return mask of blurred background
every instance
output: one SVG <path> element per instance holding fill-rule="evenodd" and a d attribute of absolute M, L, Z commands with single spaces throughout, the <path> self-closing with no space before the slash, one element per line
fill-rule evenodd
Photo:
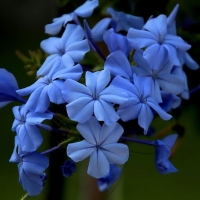
<path fill-rule="evenodd" d="M 88 160 L 77 164 L 77 172 L 67 179 L 62 177 L 60 167 L 66 158 L 65 151 L 57 151 L 50 156 L 50 167 L 47 171 L 48 178 L 43 191 L 39 196 L 33 197 L 30 199 L 41 200 L 118 200 L 130 200 L 134 199 L 138 200 L 149 199 L 175 200 L 179 199 L 184 200 L 196 200 L 200 199 L 200 189 L 199 191 L 200 180 L 200 96 L 198 92 L 192 95 L 189 101 L 184 100 L 182 106 L 181 115 L 177 119 L 180 124 L 184 126 L 185 131 L 180 140 L 180 144 L 172 158 L 172 163 L 180 172 L 168 175 L 160 175 L 156 170 L 154 164 L 154 149 L 136 144 L 130 144 L 130 159 L 123 167 L 122 177 L 113 186 L 109 191 L 99 194 L 95 180 L 87 175 L 87 170 Z M 35 81 L 34 77 L 27 76 L 26 71 L 22 62 L 17 56 L 15 52 L 19 50 L 27 56 L 29 50 L 37 50 L 40 46 L 41 41 L 50 36 L 44 34 L 44 27 L 46 23 L 51 23 L 52 19 L 66 13 L 70 13 L 85 1 L 77 0 L 14 0 L 0 0 L 0 68 L 4 68 L 13 73 L 17 80 L 20 88 L 26 87 Z M 200 64 L 200 16 L 199 12 L 200 8 L 200 2 L 195 0 L 186 1 L 182 0 L 150 0 L 118 0 L 112 1 L 100 0 L 100 5 L 95 11 L 93 16 L 88 19 L 89 23 L 93 25 L 103 17 L 106 7 L 110 6 L 117 10 L 142 17 L 146 20 L 152 15 L 157 16 L 160 14 L 164 14 L 168 15 L 176 4 L 179 3 L 180 7 L 177 17 L 178 34 L 193 47 L 189 52 L 192 57 Z M 0 199 L 17 200 L 25 193 L 18 181 L 18 175 L 17 166 L 8 162 L 13 150 L 15 133 L 11 131 L 13 120 L 12 108 L 17 103 L 11 103 L 0 110 Z M 59 137 L 54 133 L 43 132 L 44 142 L 40 150 L 42 151 L 56 145 Z M 188 78 L 189 88 L 191 89 L 200 84 L 200 70 L 193 71 L 185 68 Z M 157 119 L 152 123 L 158 133 L 174 123 L 174 118 L 168 122 Z"/>

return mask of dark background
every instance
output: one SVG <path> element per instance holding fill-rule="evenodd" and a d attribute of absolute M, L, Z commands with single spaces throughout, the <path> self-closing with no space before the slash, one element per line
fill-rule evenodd
<path fill-rule="evenodd" d="M 130 159 L 123 167 L 123 174 L 119 181 L 111 190 L 104 194 L 99 195 L 96 189 L 96 182 L 86 174 L 88 161 L 77 164 L 77 171 L 72 177 L 65 179 L 61 177 L 60 164 L 65 158 L 65 152 L 58 151 L 50 158 L 50 162 L 54 167 L 46 171 L 49 176 L 46 182 L 43 193 L 38 196 L 31 199 L 44 200 L 53 200 L 70 199 L 90 200 L 105 199 L 114 200 L 135 199 L 140 200 L 147 199 L 178 200 L 176 199 L 189 200 L 193 200 L 200 199 L 200 193 L 199 189 L 200 181 L 200 124 L 199 105 L 200 95 L 197 93 L 192 95 L 189 101 L 183 101 L 182 116 L 178 119 L 185 129 L 185 133 L 181 141 L 180 145 L 172 159 L 173 164 L 180 172 L 168 175 L 161 175 L 155 170 L 154 163 L 154 148 L 134 144 L 130 144 Z M 49 36 L 44 34 L 44 25 L 51 22 L 53 18 L 72 11 L 84 1 L 72 1 L 68 0 L 66 5 L 62 7 L 58 6 L 58 1 L 54 0 L 2 0 L 0 3 L 0 67 L 5 68 L 14 74 L 17 79 L 20 88 L 26 87 L 34 82 L 36 78 L 27 76 L 22 63 L 16 56 L 15 51 L 19 50 L 27 55 L 28 50 L 36 50 L 40 47 L 40 42 Z M 176 4 L 180 2 L 180 7 L 177 18 L 178 34 L 193 47 L 189 52 L 192 57 L 200 64 L 200 29 L 200 16 L 199 12 L 200 8 L 200 2 L 194 0 L 186 1 L 164 0 L 162 1 L 158 0 L 114 1 L 101 0 L 99 8 L 95 10 L 94 14 L 89 20 L 90 24 L 95 24 L 96 20 L 101 18 L 98 13 L 109 5 L 117 10 L 144 17 L 146 21 L 150 15 L 156 16 L 162 13 L 168 15 Z M 18 175 L 17 166 L 8 162 L 13 150 L 15 133 L 11 131 L 11 128 L 13 120 L 12 107 L 19 104 L 12 103 L 0 110 L 0 199 L 6 199 L 10 200 L 19 199 L 25 193 L 18 181 Z M 189 88 L 192 88 L 198 85 L 200 81 L 199 70 L 195 71 L 184 68 L 188 76 Z M 174 121 L 174 119 L 167 122 L 157 119 L 152 123 L 158 132 L 171 125 Z M 52 144 L 52 136 L 54 139 L 55 134 L 43 132 L 44 140 L 41 150 L 49 148 Z"/>

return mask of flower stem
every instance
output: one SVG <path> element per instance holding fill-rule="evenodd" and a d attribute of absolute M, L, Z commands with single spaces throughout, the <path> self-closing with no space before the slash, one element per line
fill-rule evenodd
<path fill-rule="evenodd" d="M 142 144 L 153 146 L 156 146 L 155 141 L 148 141 L 134 138 L 130 138 L 122 136 L 121 139 L 128 141 L 129 141 Z"/>

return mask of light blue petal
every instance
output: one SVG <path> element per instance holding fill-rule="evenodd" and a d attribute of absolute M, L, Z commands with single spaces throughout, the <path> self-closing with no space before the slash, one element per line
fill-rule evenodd
<path fill-rule="evenodd" d="M 82 97 L 84 98 L 80 98 L 70 103 L 66 106 L 68 115 L 70 119 L 78 122 L 83 123 L 90 119 L 94 111 L 94 100 L 90 97 Z"/>
<path fill-rule="evenodd" d="M 175 22 L 176 16 L 178 12 L 179 8 L 179 4 L 176 4 L 176 5 L 173 9 L 169 16 L 167 18 L 167 24 L 168 28 L 171 27 L 174 22 Z"/>
<path fill-rule="evenodd" d="M 33 153 L 26 154 L 23 158 L 23 170 L 30 173 L 41 175 L 44 171 L 49 165 L 49 159 L 43 155 L 37 152 L 31 152 Z"/>
<path fill-rule="evenodd" d="M 145 50 L 143 55 L 144 57 L 147 61 L 151 69 L 159 70 L 158 69 L 160 68 L 167 57 L 168 56 L 167 53 L 166 49 L 161 45 L 159 44 L 156 44 L 152 45 Z M 156 58 L 158 59 L 155 59 Z"/>
<path fill-rule="evenodd" d="M 128 100 L 128 96 L 127 93 L 112 85 L 110 85 L 110 86 L 104 89 L 99 95 L 99 99 L 101 99 L 105 101 L 118 104 L 122 104 L 126 102 Z"/>
<path fill-rule="evenodd" d="M 62 44 L 60 40 L 60 38 L 54 37 L 50 37 L 50 38 L 43 40 L 40 44 L 40 46 L 46 53 L 51 55 L 52 54 L 59 54 L 61 49 L 62 49 Z"/>
<path fill-rule="evenodd" d="M 148 130 L 149 126 L 152 121 L 154 116 L 152 111 L 150 107 L 145 104 L 142 104 L 140 112 L 138 116 L 138 122 L 139 126 L 143 128 L 144 130 L 144 134 L 146 134 Z"/>
<path fill-rule="evenodd" d="M 51 55 L 47 57 L 47 58 L 37 72 L 37 76 L 43 76 L 47 75 L 52 68 L 60 66 L 59 65 L 58 61 L 59 62 L 61 58 L 62 57 L 58 54 L 54 54 L 56 55 Z"/>
<path fill-rule="evenodd" d="M 39 113 L 29 112 L 26 117 L 26 122 L 31 125 L 43 123 L 42 122 L 47 119 L 52 119 L 53 117 L 53 113 Z"/>
<path fill-rule="evenodd" d="M 102 100 L 97 100 L 96 102 L 95 100 L 94 107 L 94 114 L 99 121 L 104 121 L 105 124 L 110 125 L 115 122 L 119 119 L 119 117 L 116 112 L 111 103 L 106 102 Z"/>
<path fill-rule="evenodd" d="M 66 53 L 76 62 L 80 62 L 88 51 L 90 50 L 89 44 L 87 39 L 86 39 L 84 40 L 83 40 L 76 42 L 73 43 L 68 45 L 66 49 Z"/>
<path fill-rule="evenodd" d="M 186 66 L 193 70 L 195 70 L 199 68 L 199 64 L 195 61 L 193 59 L 189 54 L 189 53 L 183 51 L 184 57 L 184 61 Z"/>
<path fill-rule="evenodd" d="M 39 130 L 36 126 L 25 123 L 25 124 L 18 127 L 17 128 L 17 133 L 19 140 L 20 145 L 23 152 L 32 152 L 37 150 L 40 146 L 43 140 L 42 136 Z"/>
<path fill-rule="evenodd" d="M 74 11 L 78 16 L 85 17 L 90 17 L 88 16 L 92 15 L 93 11 L 99 4 L 98 0 L 86 0 L 88 1 L 84 1 L 86 2 L 80 6 Z"/>
<path fill-rule="evenodd" d="M 137 98 L 130 98 L 128 101 L 121 106 L 119 108 L 117 112 L 120 117 L 123 121 L 128 121 L 134 119 L 136 119 L 138 116 L 140 112 L 142 104 L 141 103 L 139 99 Z"/>
<path fill-rule="evenodd" d="M 47 86 L 47 90 L 48 96 L 51 102 L 55 103 L 56 104 L 60 104 L 65 103 L 65 101 L 63 97 L 61 91 L 62 93 L 62 89 L 63 87 L 64 81 L 62 80 L 57 79 Z"/>
<path fill-rule="evenodd" d="M 127 58 L 123 52 L 118 50 L 110 54 L 106 59 L 104 66 L 105 69 L 109 69 L 112 75 L 116 76 L 118 75 L 123 77 L 131 81 L 132 79 L 132 72 L 130 64 Z"/>
<path fill-rule="evenodd" d="M 101 20 L 92 28 L 91 32 L 92 30 L 93 39 L 96 41 L 101 41 L 103 40 L 103 36 L 106 31 L 108 28 L 110 24 L 111 20 L 111 18 L 105 18 Z"/>
<path fill-rule="evenodd" d="M 170 44 L 172 45 L 176 48 L 181 50 L 185 50 L 185 51 L 191 48 L 191 45 L 187 44 L 181 37 L 169 34 L 168 33 L 165 37 L 164 43 L 162 44 Z"/>
<path fill-rule="evenodd" d="M 117 143 L 120 138 L 122 135 L 124 131 L 124 130 L 121 125 L 117 123 L 113 123 L 112 125 L 108 126 L 104 123 L 102 126 L 101 131 L 99 142 L 99 144 L 104 145 L 112 143 Z"/>
<path fill-rule="evenodd" d="M 150 46 L 157 43 L 157 38 L 150 32 L 143 30 L 139 30 L 131 28 L 128 30 L 127 39 L 128 37 L 129 46 L 133 49 L 139 49 L 141 48 Z"/>
<path fill-rule="evenodd" d="M 100 147 L 103 149 L 101 149 L 105 155 L 108 160 L 110 164 L 123 164 L 128 161 L 129 155 L 129 150 L 127 145 L 119 143 L 111 143 L 113 144 L 109 144 L 103 145 Z"/>
<path fill-rule="evenodd" d="M 168 54 L 169 61 L 172 62 L 170 63 L 176 66 L 181 66 L 180 63 L 180 62 L 177 55 L 177 49 L 173 46 L 169 44 L 163 44 L 163 47 L 167 50 Z"/>
<path fill-rule="evenodd" d="M 88 168 L 87 173 L 91 176 L 95 178 L 101 178 L 109 173 L 110 168 L 109 163 L 106 157 L 102 151 L 100 150 L 96 150 L 91 154 Z"/>
<path fill-rule="evenodd" d="M 157 80 L 160 86 L 164 91 L 174 94 L 179 94 L 184 90 L 185 84 L 185 79 L 184 81 L 183 77 L 180 77 L 174 74 L 159 74 Z"/>
<path fill-rule="evenodd" d="M 95 147 L 94 145 L 90 143 L 85 140 L 84 140 L 80 142 L 72 143 L 68 144 L 67 149 L 67 154 L 73 161 L 78 162 L 83 160 L 89 156 L 95 151 Z"/>
<path fill-rule="evenodd" d="M 92 93 L 86 86 L 75 81 L 70 79 L 67 79 L 64 83 L 62 91 L 63 97 L 65 100 L 65 101 L 69 103 L 79 98 L 86 97 L 90 98 L 91 100 L 93 99 L 92 94 Z"/>
<path fill-rule="evenodd" d="M 162 14 L 155 18 L 148 20 L 149 21 L 145 24 L 143 28 L 146 29 L 154 34 L 158 41 L 164 37 L 167 32 L 167 18 L 166 16 Z"/>
<path fill-rule="evenodd" d="M 152 97 L 149 97 L 147 100 L 146 104 L 156 111 L 158 114 L 163 120 L 167 120 L 171 119 L 172 116 L 165 112 L 155 101 Z"/>
<path fill-rule="evenodd" d="M 83 123 L 79 123 L 76 128 L 77 128 L 77 129 L 84 138 L 84 139 L 88 140 L 86 141 L 92 144 L 95 145 L 98 143 L 101 129 L 101 127 L 99 123 L 96 118 L 92 116 L 87 122 Z"/>

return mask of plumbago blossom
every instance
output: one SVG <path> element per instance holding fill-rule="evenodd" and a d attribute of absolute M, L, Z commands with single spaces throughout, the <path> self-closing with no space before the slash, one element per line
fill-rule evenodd
<path fill-rule="evenodd" d="M 152 121 L 158 117 L 164 120 L 170 120 L 173 116 L 172 110 L 180 105 L 183 99 L 189 99 L 189 92 L 186 75 L 183 65 L 187 65 L 191 69 L 196 69 L 200 66 L 191 58 L 187 51 L 191 46 L 176 34 L 175 20 L 178 10 L 177 4 L 168 17 L 163 14 L 156 17 L 150 17 L 148 21 L 144 22 L 143 18 L 116 11 L 109 7 L 107 11 L 112 17 L 102 19 L 91 30 L 87 21 L 83 19 L 83 26 L 77 17 L 89 17 L 98 5 L 98 0 L 88 0 L 81 6 L 70 13 L 54 19 L 52 24 L 45 25 L 45 32 L 52 35 L 62 32 L 60 37 L 51 37 L 40 42 L 41 47 L 48 56 L 37 72 L 37 80 L 32 85 L 19 89 L 16 80 L 12 74 L 4 69 L 0 68 L 0 108 L 13 101 L 17 102 L 22 104 L 13 108 L 13 113 L 15 118 L 11 130 L 16 132 L 14 150 L 9 162 L 18 163 L 19 181 L 27 193 L 26 197 L 37 195 L 42 192 L 46 177 L 45 171 L 50 163 L 45 155 L 62 147 L 66 150 L 67 160 L 61 168 L 64 176 L 68 178 L 76 171 L 76 163 L 89 157 L 89 163 L 87 173 L 96 179 L 100 192 L 108 189 L 121 175 L 121 165 L 127 162 L 130 156 L 127 141 L 153 146 L 155 150 L 155 165 L 158 172 L 162 174 L 172 173 L 177 171 L 170 161 L 171 152 L 176 141 L 179 136 L 175 134 L 170 134 L 163 139 L 151 140 L 141 140 L 129 134 L 142 127 L 145 137 Z M 58 145 L 43 152 L 38 152 L 43 140 L 40 128 L 49 131 L 61 132 L 65 138 Z M 94 41 L 103 41 L 109 50 L 109 54 L 105 55 Z M 54 120 L 57 124 L 57 128 L 41 123 L 46 120 Z M 64 114 L 59 113 L 55 104 L 63 106 Z M 93 64 L 93 57 L 99 56 L 98 63 Z M 131 124 L 133 125 L 127 132 L 126 126 Z M 20 96 L 29 96 L 27 100 Z M 85 54 L 90 51 L 86 59 Z M 140 134 L 139 130 L 136 134 Z"/>

